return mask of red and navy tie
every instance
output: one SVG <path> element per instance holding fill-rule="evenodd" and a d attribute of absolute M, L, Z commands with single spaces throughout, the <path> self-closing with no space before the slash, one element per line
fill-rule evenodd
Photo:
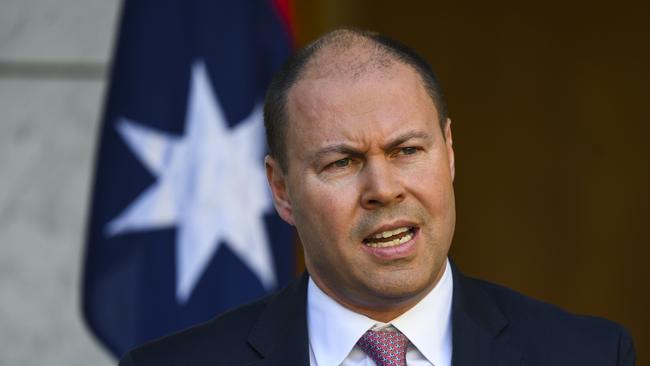
<path fill-rule="evenodd" d="M 383 330 L 375 331 L 369 330 L 360 338 L 357 344 L 369 357 L 373 359 L 378 366 L 406 366 L 406 353 L 409 342 L 408 338 L 397 330 Z"/>

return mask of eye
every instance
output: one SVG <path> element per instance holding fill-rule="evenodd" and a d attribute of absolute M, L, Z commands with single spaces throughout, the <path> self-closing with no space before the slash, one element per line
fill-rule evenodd
<path fill-rule="evenodd" d="M 341 168 L 349 166 L 351 161 L 350 162 L 350 158 L 342 158 L 344 159 L 340 159 L 332 163 L 332 166 L 339 168 Z"/>
<path fill-rule="evenodd" d="M 414 147 L 402 147 L 399 152 L 402 154 L 407 155 L 411 155 L 417 153 L 418 149 Z"/>
<path fill-rule="evenodd" d="M 393 158 L 401 158 L 410 159 L 411 157 L 415 157 L 415 155 L 418 155 L 423 149 L 422 147 L 416 146 L 408 146 L 404 147 L 398 147 L 392 151 L 391 156 Z"/>
<path fill-rule="evenodd" d="M 331 174 L 344 174 L 348 172 L 355 167 L 359 163 L 358 159 L 353 157 L 349 156 L 348 157 L 340 158 L 336 160 L 331 161 L 320 168 L 320 172 Z"/>

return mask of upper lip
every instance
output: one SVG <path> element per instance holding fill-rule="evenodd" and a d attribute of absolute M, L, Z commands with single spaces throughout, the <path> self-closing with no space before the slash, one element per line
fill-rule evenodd
<path fill-rule="evenodd" d="M 398 228 L 405 227 L 413 228 L 418 226 L 411 221 L 404 220 L 400 220 L 390 223 L 381 225 L 365 236 L 363 240 L 368 239 L 379 233 L 390 230 L 394 230 Z"/>

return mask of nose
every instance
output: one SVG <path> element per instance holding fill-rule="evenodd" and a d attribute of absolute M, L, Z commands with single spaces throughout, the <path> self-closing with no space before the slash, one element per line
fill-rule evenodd
<path fill-rule="evenodd" d="M 390 162 L 384 161 L 368 161 L 361 172 L 363 176 L 363 186 L 361 196 L 361 205 L 366 209 L 374 209 L 391 206 L 404 200 L 405 194 L 401 178 L 396 169 L 391 167 Z"/>

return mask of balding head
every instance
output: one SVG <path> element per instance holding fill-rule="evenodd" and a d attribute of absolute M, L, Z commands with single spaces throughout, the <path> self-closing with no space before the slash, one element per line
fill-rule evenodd
<path fill-rule="evenodd" d="M 373 71 L 385 71 L 397 61 L 388 51 L 385 47 L 381 47 L 377 42 L 359 33 L 347 30 L 337 30 L 322 37 L 314 47 L 314 51 L 305 64 L 297 79 L 311 79 L 332 78 L 339 79 L 343 78 L 354 81 L 364 74 Z"/>
<path fill-rule="evenodd" d="M 275 76 L 268 90 L 265 102 L 264 113 L 267 141 L 271 156 L 278 161 L 282 170 L 286 172 L 288 168 L 286 153 L 286 132 L 290 119 L 287 108 L 288 97 L 294 85 L 304 79 L 319 79 L 348 80 L 352 82 L 365 74 L 379 72 L 390 76 L 392 66 L 398 63 L 408 65 L 416 71 L 438 112 L 439 123 L 442 127 L 448 117 L 442 91 L 434 72 L 425 60 L 413 50 L 398 42 L 373 32 L 348 29 L 339 29 L 324 35 L 306 46 L 293 55 Z"/>

